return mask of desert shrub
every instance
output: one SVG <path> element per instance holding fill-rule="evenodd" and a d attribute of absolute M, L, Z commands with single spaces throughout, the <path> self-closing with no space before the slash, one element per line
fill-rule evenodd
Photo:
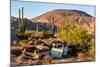
<path fill-rule="evenodd" d="M 75 45 L 74 44 L 80 43 L 81 46 L 82 44 L 82 38 L 84 37 L 85 38 L 87 34 L 86 33 L 87 31 L 83 28 L 78 25 L 74 25 L 66 23 L 64 23 L 60 25 L 59 28 L 60 31 L 57 33 L 58 37 L 59 38 L 60 38 L 66 41 L 67 43 Z M 84 40 L 84 39 L 83 38 L 83 40 Z"/>
<path fill-rule="evenodd" d="M 52 37 L 53 35 L 54 34 L 48 31 L 44 31 L 43 34 L 44 37 Z"/>
<path fill-rule="evenodd" d="M 74 45 L 78 46 L 76 47 L 75 48 L 80 50 L 86 54 L 90 55 L 88 56 L 93 56 L 94 58 L 94 54 L 95 50 L 94 51 L 95 47 L 95 39 L 92 33 L 90 33 L 92 34 L 88 33 L 87 29 L 84 28 L 77 24 L 72 24 L 66 22 L 62 23 L 59 27 L 59 32 L 57 33 L 57 37 L 63 40 L 69 45 L 72 46 L 70 45 Z"/>
<path fill-rule="evenodd" d="M 44 42 L 40 40 L 37 40 L 35 41 L 36 45 L 44 44 Z"/>
<path fill-rule="evenodd" d="M 17 56 L 21 55 L 22 51 L 21 49 L 16 48 L 11 50 L 11 54 Z"/>
<path fill-rule="evenodd" d="M 17 57 L 16 56 L 15 60 L 17 64 L 22 64 L 24 61 L 24 57 L 21 55 Z"/>
<path fill-rule="evenodd" d="M 18 44 L 19 46 L 23 46 L 27 45 L 28 40 L 20 40 Z"/>

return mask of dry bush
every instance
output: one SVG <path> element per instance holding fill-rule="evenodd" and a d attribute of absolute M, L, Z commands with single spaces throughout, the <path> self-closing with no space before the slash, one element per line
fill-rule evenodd
<path fill-rule="evenodd" d="M 24 58 L 21 54 L 20 56 L 16 57 L 15 60 L 17 64 L 20 64 L 24 62 Z"/>
<path fill-rule="evenodd" d="M 43 63 L 48 64 L 52 63 L 52 59 L 51 56 L 47 55 L 43 57 Z"/>

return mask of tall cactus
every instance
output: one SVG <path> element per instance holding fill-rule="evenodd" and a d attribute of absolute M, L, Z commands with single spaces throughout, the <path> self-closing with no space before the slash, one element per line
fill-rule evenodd
<path fill-rule="evenodd" d="M 37 23 L 36 27 L 36 31 L 39 32 L 39 24 Z"/>
<path fill-rule="evenodd" d="M 21 32 L 25 32 L 25 28 L 24 21 L 24 7 L 22 7 L 22 18 L 20 15 L 21 12 L 19 8 L 19 31 Z"/>
<path fill-rule="evenodd" d="M 22 32 L 25 32 L 25 28 L 24 21 L 24 7 L 22 7 Z"/>
<path fill-rule="evenodd" d="M 48 20 L 49 20 L 48 28 L 49 26 L 49 32 L 51 33 L 55 32 L 53 31 L 54 29 L 54 24 L 53 26 L 54 18 L 53 16 L 52 18 L 52 14 Z"/>
<path fill-rule="evenodd" d="M 20 12 L 20 8 L 19 10 L 19 32 L 21 29 L 21 19 Z"/>
<path fill-rule="evenodd" d="M 50 19 L 51 21 L 51 16 L 47 19 L 49 20 L 48 27 L 50 33 L 51 28 L 50 25 L 51 27 L 51 23 Z"/>
<path fill-rule="evenodd" d="M 54 23 L 53 25 L 54 21 L 54 17 L 53 16 L 51 23 L 51 32 L 54 33 Z"/>

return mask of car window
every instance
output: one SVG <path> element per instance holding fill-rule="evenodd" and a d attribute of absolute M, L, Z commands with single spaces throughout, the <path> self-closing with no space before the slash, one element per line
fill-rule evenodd
<path fill-rule="evenodd" d="M 62 44 L 57 44 L 53 47 L 58 48 L 62 48 Z"/>

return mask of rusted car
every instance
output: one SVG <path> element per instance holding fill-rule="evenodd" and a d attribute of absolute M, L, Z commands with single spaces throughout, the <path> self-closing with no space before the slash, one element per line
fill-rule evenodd
<path fill-rule="evenodd" d="M 22 55 L 24 58 L 33 59 L 33 60 L 40 59 L 44 56 L 47 55 L 49 55 L 49 48 L 45 46 L 39 45 L 35 46 L 27 47 L 27 48 L 23 50 Z"/>
<path fill-rule="evenodd" d="M 54 41 L 53 44 L 53 46 L 51 50 L 51 54 L 52 58 L 62 58 L 67 56 L 68 52 L 68 45 L 67 45 L 60 41 Z"/>

